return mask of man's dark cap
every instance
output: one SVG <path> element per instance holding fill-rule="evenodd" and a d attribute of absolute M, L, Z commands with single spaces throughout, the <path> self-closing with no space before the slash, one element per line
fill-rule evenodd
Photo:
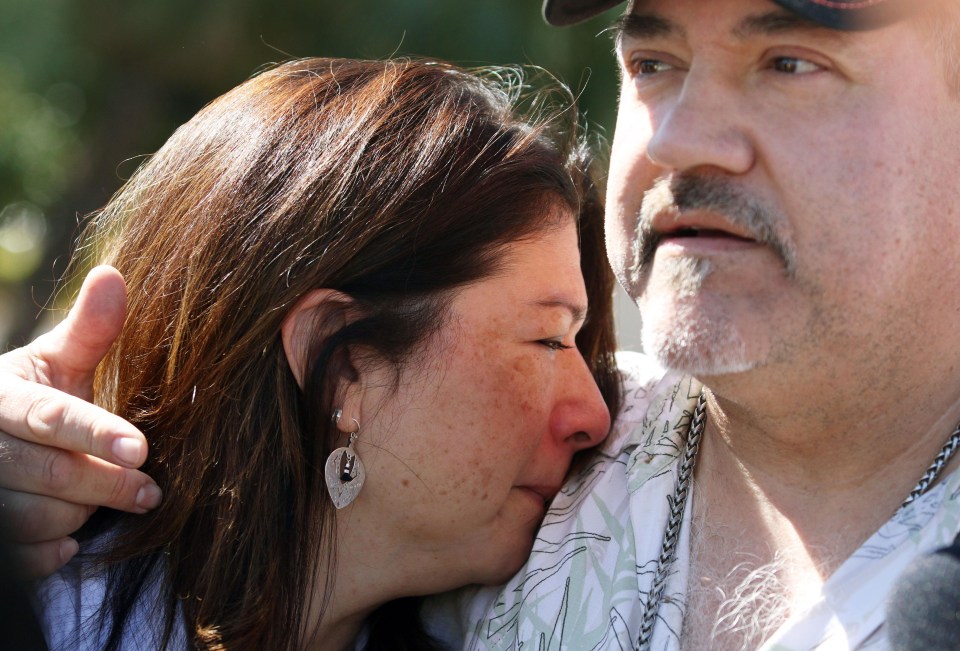
<path fill-rule="evenodd" d="M 877 27 L 893 22 L 910 2 L 921 2 L 926 0 L 773 0 L 774 2 L 803 17 L 830 28 L 842 30 L 863 30 Z M 625 0 L 544 0 L 543 9 L 544 18 L 550 24 L 556 26 L 571 25 L 585 20 L 621 4 Z"/>

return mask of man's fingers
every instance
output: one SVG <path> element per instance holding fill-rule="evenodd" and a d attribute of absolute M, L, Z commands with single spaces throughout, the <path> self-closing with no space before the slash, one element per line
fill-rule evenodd
<path fill-rule="evenodd" d="M 138 467 L 146 459 L 147 443 L 142 434 L 130 423 L 85 401 L 91 397 L 94 370 L 121 330 L 126 312 L 126 296 L 123 278 L 114 268 L 102 266 L 91 271 L 85 280 L 76 304 L 64 322 L 26 347 L 0 356 L 0 431 L 35 443 L 94 455 L 119 466 Z"/>
<path fill-rule="evenodd" d="M 146 460 L 147 446 L 144 436 L 130 423 L 91 404 L 94 371 L 122 329 L 126 311 L 126 294 L 122 276 L 110 267 L 98 267 L 87 276 L 73 310 L 59 326 L 27 346 L 0 356 L 0 490 L 0 516 L 7 522 L 21 566 L 33 577 L 50 575 L 76 553 L 76 542 L 63 536 L 81 526 L 95 506 L 104 506 L 142 514 L 160 504 L 161 491 L 149 477 L 135 469 Z"/>
<path fill-rule="evenodd" d="M 147 457 L 147 443 L 143 434 L 127 421 L 99 407 L 51 388 L 34 383 L 3 373 L 0 394 L 0 450 L 5 445 L 13 444 L 12 437 L 50 447 L 61 448 L 95 456 L 114 464 L 127 467 L 139 467 Z"/>
<path fill-rule="evenodd" d="M 124 280 L 117 270 L 108 266 L 99 266 L 90 271 L 84 281 L 76 302 L 65 320 L 50 332 L 40 337 L 28 347 L 34 358 L 47 367 L 39 374 L 50 375 L 46 379 L 50 385 L 82 398 L 89 399 L 93 372 L 121 331 L 126 313 L 126 292 Z"/>
<path fill-rule="evenodd" d="M 9 551 L 20 578 L 27 579 L 44 578 L 51 575 L 68 562 L 78 552 L 78 546 L 75 540 L 68 538 L 59 539 L 30 544 L 12 544 L 8 546 Z"/>
<path fill-rule="evenodd" d="M 94 511 L 93 507 L 82 505 L 44 496 L 0 489 L 0 512 L 9 540 L 20 543 L 29 543 L 59 539 L 75 532 L 83 525 Z"/>
<path fill-rule="evenodd" d="M 114 465 L 96 457 L 35 444 L 0 434 L 0 488 L 49 496 L 78 504 L 104 506 L 135 513 L 144 513 L 158 506 L 163 494 L 147 475 L 139 471 Z"/>

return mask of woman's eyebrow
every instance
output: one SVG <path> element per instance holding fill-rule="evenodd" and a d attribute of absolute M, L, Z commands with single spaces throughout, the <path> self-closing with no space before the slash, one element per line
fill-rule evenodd
<path fill-rule="evenodd" d="M 584 305 L 572 303 L 562 299 L 547 299 L 543 300 L 532 301 L 530 304 L 538 307 L 551 308 L 561 308 L 567 310 L 573 318 L 574 322 L 580 322 L 585 321 L 589 309 Z"/>

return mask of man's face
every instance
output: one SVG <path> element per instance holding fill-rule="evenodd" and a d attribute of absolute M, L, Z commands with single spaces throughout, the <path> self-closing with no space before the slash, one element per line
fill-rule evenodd
<path fill-rule="evenodd" d="M 876 363 L 878 347 L 899 352 L 914 339 L 953 333 L 960 292 L 952 289 L 958 278 L 960 251 L 960 103 L 951 95 L 942 66 L 924 45 L 922 34 L 907 22 L 868 32 L 838 32 L 813 25 L 765 0 L 638 0 L 625 20 L 617 54 L 623 79 L 607 196 L 608 255 L 621 282 L 642 310 L 644 348 L 668 366 L 704 377 L 773 365 L 824 364 L 840 359 L 852 367 Z"/>

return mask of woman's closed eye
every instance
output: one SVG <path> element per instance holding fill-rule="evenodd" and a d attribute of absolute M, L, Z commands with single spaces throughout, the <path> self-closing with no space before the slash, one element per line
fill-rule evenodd
<path fill-rule="evenodd" d="M 540 344 L 553 351 L 568 350 L 575 347 L 571 345 L 564 344 L 562 340 L 554 339 L 541 339 L 536 342 Z"/>

